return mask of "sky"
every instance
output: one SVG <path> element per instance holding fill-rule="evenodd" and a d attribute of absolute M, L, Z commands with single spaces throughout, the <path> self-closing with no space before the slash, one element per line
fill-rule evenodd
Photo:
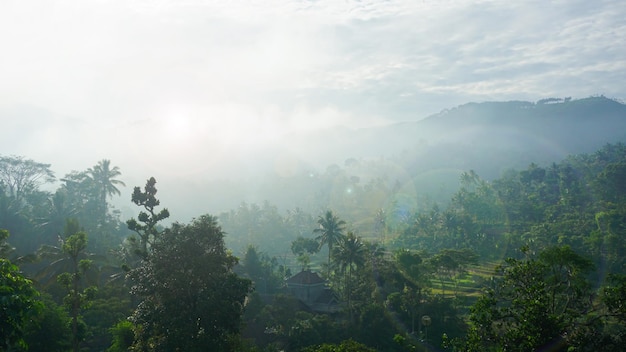
<path fill-rule="evenodd" d="M 474 0 L 331 0 L 195 1 L 191 0 L 31 1 L 0 1 L 0 155 L 19 155 L 52 164 L 59 177 L 73 169 L 86 169 L 105 157 L 137 179 L 165 168 L 189 175 L 205 173 L 227 159 L 241 157 L 265 144 L 278 143 L 285 134 L 344 126 L 358 128 L 419 119 L 468 102 L 516 100 L 534 101 L 549 97 L 584 98 L 595 94 L 626 101 L 626 4 L 621 0 L 506 1 Z"/>

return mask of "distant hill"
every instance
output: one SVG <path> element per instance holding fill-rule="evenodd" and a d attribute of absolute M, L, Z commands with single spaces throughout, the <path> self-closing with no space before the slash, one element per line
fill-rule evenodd
<path fill-rule="evenodd" d="M 508 169 L 524 169 L 531 163 L 546 165 L 559 161 L 571 154 L 592 153 L 608 143 L 626 142 L 626 104 L 600 96 L 581 99 L 545 99 L 535 103 L 521 101 L 470 103 L 446 110 L 423 119 L 367 128 L 336 127 L 331 129 L 296 133 L 278 138 L 275 144 L 236 152 L 227 148 L 221 149 L 199 146 L 187 155 L 176 155 L 163 148 L 147 130 L 136 136 L 118 138 L 129 126 L 102 131 L 96 126 L 74 119 L 30 108 L 0 110 L 3 154 L 16 154 L 51 164 L 59 177 L 73 169 L 85 169 L 105 157 L 122 169 L 124 181 L 129 185 L 141 185 L 147 177 L 155 176 L 159 182 L 163 203 L 177 210 L 172 218 L 185 221 L 205 212 L 217 213 L 236 207 L 241 201 L 262 203 L 265 199 L 284 209 L 305 205 L 315 209 L 329 205 L 307 200 L 328 198 L 328 191 L 337 189 L 332 176 L 338 169 L 363 185 L 374 179 L 382 179 L 390 187 L 404 187 L 401 192 L 406 199 L 418 196 L 444 202 L 457 190 L 459 177 L 463 171 L 474 170 L 484 179 L 495 179 Z M 120 208 L 128 207 L 131 187 L 127 187 L 119 201 Z M 326 174 L 326 178 L 315 179 L 309 175 Z M 141 121 L 137 124 L 150 126 L 150 121 Z M 207 155 L 215 158 L 205 161 Z"/>
<path fill-rule="evenodd" d="M 364 129 L 340 129 L 318 133 L 304 137 L 305 144 L 315 145 L 307 156 L 304 152 L 302 158 L 314 160 L 321 155 L 360 158 L 392 157 L 415 172 L 444 168 L 462 170 L 474 169 L 483 177 L 491 178 L 498 177 L 502 171 L 511 168 L 524 168 L 530 163 L 545 164 L 559 161 L 568 155 L 592 152 L 609 143 L 626 142 L 626 105 L 604 97 L 592 97 L 578 100 L 562 99 L 547 99 L 536 103 L 519 101 L 470 103 L 430 116 L 422 120 Z"/>
<path fill-rule="evenodd" d="M 358 180 L 362 186 L 371 180 L 382 179 L 391 187 L 401 186 L 406 197 L 446 202 L 458 188 L 460 173 L 473 170 L 481 177 L 488 180 L 497 178 L 510 169 L 526 169 L 531 162 L 543 166 L 560 161 L 572 154 L 592 153 L 609 143 L 626 143 L 626 105 L 601 96 L 575 100 L 567 99 L 547 99 L 535 103 L 519 101 L 501 102 L 468 103 L 419 120 L 361 129 L 343 127 L 286 136 L 277 147 L 256 151 L 254 159 L 256 173 L 250 173 L 242 192 L 227 199 L 260 202 L 267 199 L 284 208 L 301 205 L 302 199 L 312 198 L 315 186 L 305 183 L 293 181 L 291 176 L 278 175 L 271 169 L 276 166 L 275 156 L 289 153 L 293 178 L 303 177 L 311 171 L 331 175 L 341 168 L 345 174 Z M 224 189 L 213 184 L 211 188 Z"/>

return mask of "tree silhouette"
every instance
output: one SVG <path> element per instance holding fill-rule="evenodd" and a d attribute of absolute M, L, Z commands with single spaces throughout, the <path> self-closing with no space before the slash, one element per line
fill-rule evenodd
<path fill-rule="evenodd" d="M 38 306 L 36 298 L 38 294 L 31 281 L 24 277 L 18 267 L 6 259 L 0 257 L 0 312 L 2 312 L 2 317 L 0 320 L 0 351 L 24 350 L 22 348 L 26 347 L 24 341 L 24 327 Z M 4 237 L 9 235 L 0 232 L 0 236 Z"/>
<path fill-rule="evenodd" d="M 157 190 L 155 186 L 157 181 L 152 176 L 147 182 L 143 192 L 140 187 L 135 187 L 132 196 L 132 202 L 138 206 L 142 207 L 147 211 L 140 211 L 137 220 L 133 218 L 127 220 L 127 227 L 138 234 L 140 243 L 140 256 L 145 257 L 148 252 L 148 244 L 155 239 L 158 234 L 157 226 L 158 222 L 169 217 L 169 212 L 166 208 L 157 213 L 155 208 L 160 205 L 160 201 L 156 197 Z"/>
<path fill-rule="evenodd" d="M 352 318 L 351 296 L 352 292 L 351 284 L 352 280 L 352 272 L 354 267 L 362 267 L 365 263 L 365 258 L 367 250 L 366 247 L 359 237 L 355 236 L 354 232 L 348 232 L 347 236 L 338 242 L 338 246 L 334 248 L 333 255 L 343 273 L 347 275 L 346 284 L 346 288 L 350 318 Z"/>
<path fill-rule="evenodd" d="M 37 273 L 38 282 L 45 288 L 55 281 L 65 288 L 67 294 L 64 298 L 64 302 L 67 308 L 71 319 L 70 324 L 72 335 L 72 351 L 79 351 L 80 343 L 85 337 L 82 333 L 82 327 L 81 310 L 85 307 L 86 303 L 94 298 L 96 291 L 95 286 L 84 288 L 87 272 L 91 267 L 93 262 L 90 258 L 96 258 L 86 252 L 87 244 L 87 235 L 81 228 L 78 221 L 74 219 L 67 219 L 63 232 L 63 237 L 59 236 L 59 246 L 43 245 L 37 253 L 43 259 L 53 260 Z"/>
<path fill-rule="evenodd" d="M 121 193 L 117 187 L 118 185 L 125 186 L 125 183 L 115 178 L 122 174 L 117 166 L 112 167 L 109 159 L 100 160 L 97 165 L 87 170 L 87 175 L 92 181 L 98 192 L 100 204 L 106 214 L 107 207 L 106 198 L 115 195 L 120 195 Z"/>
<path fill-rule="evenodd" d="M 341 220 L 329 209 L 323 216 L 319 216 L 317 221 L 318 225 L 318 228 L 314 229 L 313 232 L 319 234 L 316 238 L 321 248 L 324 244 L 328 246 L 328 276 L 330 276 L 330 271 L 331 257 L 333 246 L 339 242 L 344 237 L 343 232 L 345 229 L 345 221 Z"/>
<path fill-rule="evenodd" d="M 47 262 L 37 273 L 35 277 L 37 281 L 43 288 L 47 288 L 59 279 L 57 278 L 65 272 L 76 272 L 78 263 L 81 259 L 90 262 L 97 260 L 101 260 L 102 256 L 96 256 L 85 251 L 87 242 L 86 235 L 84 239 L 78 240 L 79 235 L 75 234 L 85 234 L 85 232 L 79 222 L 73 218 L 68 218 L 65 221 L 63 232 L 58 234 L 56 245 L 43 244 L 37 251 L 38 258 Z M 71 236 L 73 239 L 69 242 Z"/>
<path fill-rule="evenodd" d="M 53 173 L 50 169 L 50 164 L 39 163 L 32 160 L 14 156 L 6 157 L 0 156 L 0 184 L 3 185 L 8 196 L 13 197 L 19 204 L 28 193 L 36 190 L 40 184 L 53 182 L 55 178 Z"/>
<path fill-rule="evenodd" d="M 130 320 L 136 324 L 136 350 L 167 351 L 235 351 L 233 344 L 237 339 L 241 325 L 241 318 L 246 297 L 250 291 L 251 284 L 249 280 L 238 277 L 231 269 L 238 261 L 226 248 L 223 241 L 223 233 L 214 216 L 204 215 L 187 225 L 175 223 L 155 240 L 151 251 L 139 267 L 131 271 L 129 275 L 135 284 L 131 291 L 142 299 Z"/>

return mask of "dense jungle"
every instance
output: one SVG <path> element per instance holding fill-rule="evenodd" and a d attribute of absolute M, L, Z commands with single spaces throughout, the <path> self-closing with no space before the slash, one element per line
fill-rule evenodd
<path fill-rule="evenodd" d="M 490 0 L 95 0 L 1 0 L 0 5 L 0 352 L 567 352 L 626 351 L 626 44 L 625 0 L 510 1 Z"/>
<path fill-rule="evenodd" d="M 6 351 L 524 351 L 624 351 L 626 327 L 626 145 L 616 141 L 589 152 L 569 155 L 560 160 L 531 162 L 519 169 L 509 168 L 496 177 L 484 178 L 473 168 L 458 172 L 457 186 L 445 200 L 439 190 L 430 194 L 408 192 L 420 178 L 386 178 L 391 158 L 348 158 L 342 166 L 333 164 L 321 172 L 306 170 L 289 178 L 276 180 L 280 199 L 291 196 L 299 206 L 281 208 L 269 199 L 259 203 L 242 201 L 238 206 L 212 214 L 198 214 L 189 221 L 171 220 L 177 209 L 159 201 L 169 190 L 158 183 L 158 176 L 146 175 L 145 184 L 126 185 L 123 171 L 107 158 L 89 167 L 57 178 L 50 164 L 23 156 L 0 156 L 1 350 Z M 136 211 L 126 219 L 112 202 L 126 186 L 133 189 L 127 203 Z M 401 156 L 410 161 L 410 152 Z"/>

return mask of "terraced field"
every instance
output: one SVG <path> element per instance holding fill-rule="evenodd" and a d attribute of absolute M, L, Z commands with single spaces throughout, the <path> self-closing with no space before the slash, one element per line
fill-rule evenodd
<path fill-rule="evenodd" d="M 431 282 L 432 286 L 431 293 L 437 295 L 441 295 L 445 297 L 456 297 L 459 302 L 459 308 L 463 310 L 468 309 L 483 293 L 485 288 L 488 287 L 491 280 L 495 273 L 495 269 L 499 262 L 486 262 L 468 267 L 467 272 L 455 280 L 445 279 L 443 281 L 438 278 L 433 279 Z"/>

